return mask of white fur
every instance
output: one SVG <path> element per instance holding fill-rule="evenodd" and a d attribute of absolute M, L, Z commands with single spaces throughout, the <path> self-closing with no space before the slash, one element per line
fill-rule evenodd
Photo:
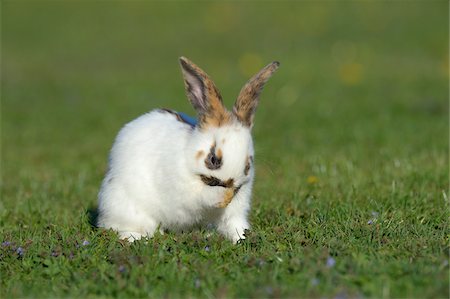
<path fill-rule="evenodd" d="M 124 126 L 119 133 L 115 141 L 110 154 L 109 169 L 103 181 L 99 195 L 99 215 L 98 226 L 106 228 L 111 228 L 119 232 L 120 237 L 131 241 L 145 237 L 151 237 L 158 228 L 162 230 L 185 231 L 197 225 L 213 224 L 221 234 L 235 242 L 244 237 L 244 230 L 249 228 L 247 217 L 250 207 L 251 195 L 254 173 L 253 164 L 247 176 L 243 174 L 248 156 L 253 156 L 254 152 L 250 129 L 237 121 L 224 126 L 201 129 L 192 127 L 176 119 L 175 115 L 161 110 L 156 110 L 143 115 Z M 228 206 L 223 209 L 216 206 L 223 200 L 226 188 L 218 186 L 212 188 L 201 181 L 200 174 L 216 177 L 225 181 L 232 178 L 236 186 L 244 184 Z M 201 149 L 207 156 L 214 141 L 223 152 L 223 166 L 216 170 L 209 170 L 204 163 L 205 155 L 199 159 L 195 156 Z"/>

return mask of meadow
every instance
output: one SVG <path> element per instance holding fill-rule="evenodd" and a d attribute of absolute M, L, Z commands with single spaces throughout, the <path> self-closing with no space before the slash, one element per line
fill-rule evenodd
<path fill-rule="evenodd" d="M 283 1 L 239 2 L 179 1 L 167 2 L 121 1 L 1 1 L 1 147 L 0 254 L 0 298 L 96 297 L 181 297 L 324 298 L 449 298 L 449 110 L 448 1 L 345 1 L 341 2 Z M 217 234 L 199 230 L 184 234 L 156 234 L 153 239 L 128 244 L 119 240 L 114 232 L 93 228 L 99 186 L 106 170 L 108 152 L 118 131 L 125 123 L 154 108 L 164 107 L 195 114 L 186 98 L 177 57 L 186 56 L 206 70 L 215 81 L 229 108 L 246 80 L 269 61 L 280 60 L 281 66 L 263 91 L 254 126 L 256 176 L 251 216 L 252 228 L 244 242 L 234 245 Z"/>

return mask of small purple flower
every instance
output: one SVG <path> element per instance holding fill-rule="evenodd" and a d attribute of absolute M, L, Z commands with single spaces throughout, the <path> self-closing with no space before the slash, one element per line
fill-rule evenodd
<path fill-rule="evenodd" d="M 52 251 L 51 256 L 54 257 L 58 257 L 59 255 L 59 253 L 55 251 Z"/>
<path fill-rule="evenodd" d="M 11 242 L 7 241 L 4 241 L 2 244 L 3 247 L 6 247 L 11 245 Z"/>
<path fill-rule="evenodd" d="M 126 267 L 124 265 L 120 265 L 118 269 L 118 270 L 120 273 L 124 273 L 126 271 Z"/>
<path fill-rule="evenodd" d="M 368 225 L 372 225 L 374 222 L 373 218 L 372 220 L 371 218 L 367 223 Z"/>
<path fill-rule="evenodd" d="M 265 263 L 264 259 L 261 258 L 257 260 L 257 263 L 259 267 L 261 267 L 265 265 Z"/>
<path fill-rule="evenodd" d="M 201 286 L 201 282 L 200 279 L 196 278 L 198 279 L 195 279 L 194 284 L 195 288 L 199 288 Z"/>
<path fill-rule="evenodd" d="M 337 294 L 335 298 L 336 299 L 347 299 L 348 297 L 348 295 L 344 292 L 340 292 L 342 293 Z"/>
<path fill-rule="evenodd" d="M 204 249 L 206 252 L 210 252 L 210 247 L 208 245 L 204 247 Z"/>
<path fill-rule="evenodd" d="M 86 240 L 84 240 L 82 244 L 82 246 L 86 246 L 90 244 L 90 242 Z"/>
<path fill-rule="evenodd" d="M 23 256 L 24 252 L 23 248 L 22 247 L 18 247 L 16 250 L 16 252 L 21 258 Z"/>
<path fill-rule="evenodd" d="M 272 296 L 274 294 L 274 290 L 273 287 L 269 286 L 267 286 L 264 288 L 266 293 L 270 296 Z"/>
<path fill-rule="evenodd" d="M 332 268 L 335 264 L 336 262 L 334 258 L 330 257 L 328 257 L 326 263 L 326 267 L 328 268 Z"/>

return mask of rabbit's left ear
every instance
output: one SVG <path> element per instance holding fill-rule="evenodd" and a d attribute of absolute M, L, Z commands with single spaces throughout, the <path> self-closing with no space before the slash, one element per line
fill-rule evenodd
<path fill-rule="evenodd" d="M 185 57 L 179 57 L 185 84 L 186 93 L 192 105 L 197 112 L 199 117 L 199 127 L 214 126 L 220 126 L 230 121 L 231 119 L 231 114 L 226 109 L 223 104 L 222 97 L 213 82 L 205 72 Z"/>
<path fill-rule="evenodd" d="M 256 110 L 259 100 L 259 96 L 264 86 L 267 81 L 277 69 L 279 66 L 279 62 L 275 61 L 265 67 L 258 73 L 247 82 L 241 90 L 235 104 L 233 108 L 233 113 L 242 124 L 250 128 L 252 127 L 253 123 L 254 114 Z"/>

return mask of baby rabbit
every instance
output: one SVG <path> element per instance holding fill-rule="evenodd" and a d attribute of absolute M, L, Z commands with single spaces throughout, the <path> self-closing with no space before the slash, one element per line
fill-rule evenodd
<path fill-rule="evenodd" d="M 197 225 L 213 224 L 222 235 L 235 242 L 244 238 L 244 230 L 249 228 L 248 213 L 250 208 L 252 187 L 254 175 L 254 152 L 251 131 L 260 93 L 264 85 L 280 64 L 276 61 L 268 65 L 246 83 L 240 92 L 232 111 L 228 111 L 224 106 L 219 91 L 206 73 L 188 59 L 181 57 L 180 61 L 187 96 L 198 115 L 198 121 L 184 114 L 165 109 L 157 109 L 141 116 L 127 124 L 121 129 L 110 152 L 109 169 L 102 183 L 98 197 L 99 203 L 98 227 L 111 228 L 118 232 L 121 239 L 132 241 L 145 237 L 152 237 L 157 229 L 163 230 L 183 231 Z"/>

